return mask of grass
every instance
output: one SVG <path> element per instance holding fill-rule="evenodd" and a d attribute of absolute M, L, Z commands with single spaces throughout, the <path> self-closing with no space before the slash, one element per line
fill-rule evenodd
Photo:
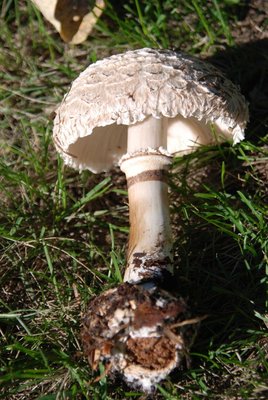
<path fill-rule="evenodd" d="M 264 107 L 256 109 L 252 91 L 249 82 L 245 85 L 247 70 L 240 77 L 237 56 L 239 49 L 232 36 L 238 14 L 244 7 L 240 1 L 180 1 L 130 1 L 124 6 L 109 4 L 92 37 L 78 47 L 65 45 L 29 1 L 20 2 L 15 0 L 2 2 L 0 32 L 1 42 L 0 61 L 0 315 L 0 398 L 9 400 L 36 399 L 41 400 L 64 399 L 146 399 L 141 393 L 131 391 L 119 382 L 113 382 L 105 377 L 96 382 L 82 354 L 79 337 L 81 317 L 90 298 L 122 280 L 128 231 L 128 213 L 125 181 L 119 171 L 95 176 L 87 172 L 80 174 L 64 166 L 57 154 L 51 141 L 52 121 L 51 114 L 72 81 L 85 66 L 103 56 L 142 46 L 179 48 L 217 62 L 216 54 L 229 45 L 233 53 L 232 61 L 238 70 L 238 74 L 225 70 L 242 88 L 250 101 L 251 119 L 245 141 L 234 147 L 228 145 L 205 147 L 190 155 L 175 159 L 170 177 L 176 277 L 181 294 L 187 298 L 195 315 L 209 315 L 203 322 L 191 354 L 192 365 L 175 372 L 158 387 L 153 399 L 265 399 L 268 393 L 267 282 L 268 267 L 267 186 L 268 133 Z M 255 60 L 254 65 L 256 77 L 258 65 Z"/>

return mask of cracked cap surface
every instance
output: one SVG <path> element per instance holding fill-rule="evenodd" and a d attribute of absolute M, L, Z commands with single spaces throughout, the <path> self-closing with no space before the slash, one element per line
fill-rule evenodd
<path fill-rule="evenodd" d="M 200 133 L 200 144 L 208 144 L 229 139 L 235 143 L 243 139 L 245 126 L 248 119 L 248 109 L 244 98 L 240 93 L 238 88 L 213 66 L 187 54 L 165 50 L 157 50 L 145 48 L 116 55 L 100 60 L 86 68 L 74 82 L 56 112 L 53 134 L 55 145 L 67 164 L 79 169 L 88 169 L 95 173 L 108 170 L 117 163 L 126 152 L 127 146 L 127 126 L 140 122 L 150 116 L 166 119 L 168 151 L 173 153 L 192 150 L 197 143 L 187 143 L 188 130 L 197 129 Z M 183 131 L 177 135 L 178 130 Z"/>

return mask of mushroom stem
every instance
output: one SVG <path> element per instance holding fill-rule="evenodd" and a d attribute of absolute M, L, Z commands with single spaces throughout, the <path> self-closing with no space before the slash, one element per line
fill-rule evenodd
<path fill-rule="evenodd" d="M 152 281 L 156 282 L 164 279 L 166 272 L 172 273 L 172 258 L 171 251 L 172 243 L 169 212 L 168 189 L 166 181 L 167 174 L 166 172 L 171 162 L 171 158 L 165 151 L 161 150 L 162 146 L 166 146 L 166 138 L 165 131 L 163 127 L 163 121 L 151 117 L 139 124 L 129 128 L 128 137 L 128 154 L 121 163 L 121 170 L 126 174 L 128 186 L 130 229 L 127 260 L 127 266 L 124 277 L 124 281 L 134 284 L 148 281 Z"/>
<path fill-rule="evenodd" d="M 134 153 L 138 151 L 144 150 L 148 148 L 153 149 L 157 149 L 160 147 L 167 148 L 167 144 L 166 123 L 167 123 L 165 118 L 161 118 L 157 119 L 151 116 L 143 121 L 129 126 L 128 129 L 127 150 L 128 154 Z"/>

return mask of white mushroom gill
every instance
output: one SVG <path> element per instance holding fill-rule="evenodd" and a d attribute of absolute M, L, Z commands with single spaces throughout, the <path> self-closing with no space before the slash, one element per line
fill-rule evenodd
<path fill-rule="evenodd" d="M 57 119 L 55 122 L 54 136 L 55 144 L 58 150 L 67 164 L 80 170 L 88 169 L 95 173 L 111 170 L 111 166 L 119 165 L 121 159 L 126 153 L 130 151 L 128 131 L 131 127 L 136 133 L 141 122 L 131 125 L 113 124 L 106 126 L 100 126 L 90 129 L 86 124 L 80 124 L 77 120 L 75 128 L 80 136 L 73 135 L 74 125 L 69 125 L 71 121 L 67 121 L 59 139 L 56 130 Z M 210 145 L 224 141 L 229 141 L 235 144 L 244 138 L 243 132 L 238 125 L 231 130 L 222 117 L 214 121 L 197 120 L 195 117 L 184 118 L 181 114 L 174 117 L 161 117 L 162 124 L 165 128 L 166 138 L 166 145 L 164 146 L 171 155 L 181 155 L 186 154 L 195 150 L 202 145 Z M 141 141 L 140 149 L 144 140 L 141 134 Z"/>

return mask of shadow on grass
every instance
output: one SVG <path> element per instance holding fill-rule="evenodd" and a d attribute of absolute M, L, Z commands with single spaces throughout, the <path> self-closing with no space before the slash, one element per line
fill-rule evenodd
<path fill-rule="evenodd" d="M 219 51 L 207 59 L 207 60 L 224 72 L 227 77 L 240 86 L 242 92 L 249 103 L 250 119 L 247 131 L 247 138 L 256 142 L 258 138 L 267 134 L 268 126 L 268 39 L 263 39 L 239 45 L 236 47 L 228 47 L 223 51 Z"/>
<path fill-rule="evenodd" d="M 257 195 L 256 180 L 257 171 L 252 178 L 250 168 L 245 166 L 233 149 L 226 147 L 221 149 L 223 153 L 212 159 L 207 166 L 194 167 L 191 175 L 186 168 L 173 178 L 172 196 L 174 201 L 171 215 L 176 240 L 174 244 L 177 292 L 187 299 L 193 316 L 208 316 L 201 324 L 197 338 L 192 349 L 192 369 L 179 376 L 188 385 L 192 371 L 199 371 L 201 379 L 206 376 L 207 387 L 216 395 L 228 390 L 234 393 L 235 389 L 233 381 L 237 379 L 244 388 L 251 385 L 247 381 L 246 374 L 258 367 L 257 380 L 264 380 L 265 363 L 261 361 L 261 341 L 265 334 L 265 325 L 260 316 L 265 315 L 267 298 L 267 283 L 265 257 L 267 230 L 251 218 L 253 214 L 241 200 L 238 193 L 242 193 L 254 204 L 262 204 L 261 196 L 268 189 L 266 180 Z M 224 187 L 221 187 L 221 161 L 224 161 L 226 167 Z M 241 224 L 246 230 L 245 238 L 236 228 Z M 178 375 L 173 374 L 174 381 L 178 382 Z M 200 173 L 199 186 L 195 187 Z M 195 377 L 192 385 L 197 386 Z M 236 354 L 242 357 L 238 360 Z M 241 379 L 236 378 L 240 375 Z"/>
<path fill-rule="evenodd" d="M 194 315 L 208 315 L 207 319 L 202 322 L 197 341 L 193 348 L 193 353 L 201 354 L 209 358 L 209 353 L 224 347 L 231 355 L 235 350 L 235 343 L 240 343 L 237 348 L 241 351 L 245 340 L 245 347 L 252 351 L 255 345 L 253 338 L 266 331 L 264 323 L 258 315 L 266 312 L 265 306 L 267 299 L 267 282 L 265 276 L 265 249 L 267 252 L 267 241 L 265 237 L 265 229 L 256 216 L 258 212 L 261 220 L 268 222 L 264 211 L 268 187 L 267 180 L 267 151 L 268 103 L 268 84 L 267 80 L 268 62 L 268 40 L 265 39 L 220 51 L 207 60 L 223 71 L 227 77 L 240 86 L 249 104 L 250 112 L 250 120 L 245 138 L 251 140 L 234 148 L 224 145 L 218 148 L 202 150 L 195 155 L 175 164 L 171 185 L 172 189 L 172 222 L 175 229 L 175 262 L 177 270 L 177 286 L 181 295 L 189 299 L 189 303 Z M 263 145 L 263 153 L 255 152 L 255 144 Z M 200 358 L 196 358 L 196 367 L 200 367 Z M 243 200 L 243 195 L 250 201 L 247 205 Z M 179 174 L 175 171 L 179 166 Z M 241 232 L 237 228 L 240 223 Z M 195 363 L 193 356 L 193 368 Z"/>

